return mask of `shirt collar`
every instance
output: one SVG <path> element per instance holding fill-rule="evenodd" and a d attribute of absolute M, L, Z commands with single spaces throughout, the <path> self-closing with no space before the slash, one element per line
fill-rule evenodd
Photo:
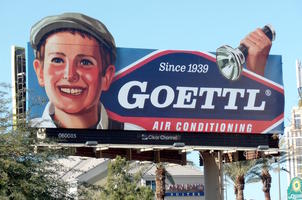
<path fill-rule="evenodd" d="M 99 117 L 99 121 L 96 127 L 96 129 L 108 129 L 108 121 L 109 121 L 107 113 L 105 108 L 102 103 L 99 103 L 99 112 L 100 110 Z M 55 108 L 53 104 L 49 102 L 48 102 L 42 116 L 43 119 L 49 121 L 53 121 L 51 116 L 54 115 L 55 111 Z"/>
<path fill-rule="evenodd" d="M 100 109 L 100 120 L 96 128 L 97 129 L 108 129 L 108 120 L 109 122 L 108 116 L 106 110 L 103 105 L 104 104 L 99 103 L 101 104 L 98 106 L 100 106 L 99 111 Z"/>

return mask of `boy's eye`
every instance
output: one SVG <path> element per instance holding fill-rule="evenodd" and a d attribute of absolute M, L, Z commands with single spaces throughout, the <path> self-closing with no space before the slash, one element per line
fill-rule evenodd
<path fill-rule="evenodd" d="M 64 63 L 64 60 L 62 58 L 54 57 L 56 58 L 52 58 L 51 61 L 53 63 Z"/>
<path fill-rule="evenodd" d="M 90 60 L 86 59 L 82 59 L 80 62 L 80 64 L 86 66 L 93 65 L 93 64 Z"/>

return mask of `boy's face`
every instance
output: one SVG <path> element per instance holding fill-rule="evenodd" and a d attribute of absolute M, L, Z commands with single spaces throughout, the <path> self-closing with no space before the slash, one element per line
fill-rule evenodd
<path fill-rule="evenodd" d="M 59 32 L 49 36 L 46 40 L 44 58 L 43 62 L 36 59 L 34 62 L 34 66 L 40 85 L 45 87 L 46 92 L 49 99 L 54 105 L 55 109 L 59 109 L 67 113 L 74 114 L 79 114 L 93 110 L 98 108 L 101 92 L 107 90 L 109 87 L 115 71 L 114 66 L 110 65 L 107 69 L 104 76 L 102 70 L 102 59 L 106 59 L 100 53 L 98 42 L 93 37 L 82 36 L 78 33 L 63 32 Z"/>

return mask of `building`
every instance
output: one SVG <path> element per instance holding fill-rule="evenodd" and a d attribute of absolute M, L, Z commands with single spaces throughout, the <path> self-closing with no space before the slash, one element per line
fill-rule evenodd
<path fill-rule="evenodd" d="M 108 170 L 107 170 L 109 159 L 84 157 L 74 156 L 70 156 L 67 158 L 58 159 L 58 163 L 63 166 L 63 170 L 59 172 L 58 171 L 60 178 L 69 183 L 70 187 L 69 193 L 73 194 L 77 194 L 77 186 L 79 182 L 86 182 L 90 184 L 103 185 L 106 181 Z M 170 178 L 166 178 L 166 188 L 165 199 L 178 200 L 182 199 L 189 200 L 204 200 L 204 179 L 203 172 L 199 169 L 191 165 L 165 164 L 165 168 Z M 130 165 L 131 171 L 129 172 L 134 174 L 140 171 L 144 174 L 139 184 L 149 186 L 155 193 L 155 178 L 156 164 L 148 161 L 133 161 Z"/>
<path fill-rule="evenodd" d="M 296 69 L 297 87 L 298 93 L 300 97 L 299 101 L 298 106 L 292 108 L 291 117 L 291 121 L 289 126 L 285 128 L 284 137 L 283 135 L 284 145 L 288 154 L 287 162 L 287 167 L 289 174 L 288 178 L 288 182 L 295 177 L 302 177 L 302 125 L 301 127 L 302 121 L 301 123 L 302 115 L 302 67 L 301 63 L 298 59 L 296 62 Z"/>
<path fill-rule="evenodd" d="M 291 115 L 291 122 L 289 126 L 285 128 L 285 130 L 283 138 L 285 145 L 286 150 L 288 153 L 287 164 L 287 168 L 289 172 L 289 176 L 288 177 L 289 181 L 295 177 L 298 177 L 302 178 L 302 128 L 301 124 L 302 114 L 302 106 L 296 106 L 298 107 L 293 107 Z"/>
<path fill-rule="evenodd" d="M 205 199 L 204 194 L 204 177 L 203 172 L 199 169 L 192 165 L 181 165 L 168 163 L 164 165 L 166 172 L 170 178 L 165 179 L 166 186 L 165 190 L 165 199 L 167 200 L 171 199 L 176 200 L 201 200 Z M 145 169 L 142 178 L 141 182 L 143 185 L 150 186 L 155 194 L 156 183 L 155 185 L 156 173 L 156 164 L 149 162 L 135 162 L 131 164 L 135 166 L 133 172 L 135 172 L 138 170 Z"/>
<path fill-rule="evenodd" d="M 77 196 L 77 191 L 78 183 L 83 182 L 90 184 L 99 184 L 101 185 L 105 183 L 107 175 L 107 170 L 109 159 L 101 158 L 82 157 L 78 156 L 68 156 L 70 157 L 62 158 L 57 160 L 58 164 L 63 167 L 57 171 L 59 178 L 65 181 L 69 184 L 69 193 Z"/>

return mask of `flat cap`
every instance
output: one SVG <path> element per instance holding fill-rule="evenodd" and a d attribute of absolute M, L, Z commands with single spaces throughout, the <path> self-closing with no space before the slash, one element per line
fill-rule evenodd
<path fill-rule="evenodd" d="M 60 15 L 48 16 L 42 19 L 32 26 L 30 33 L 30 42 L 32 47 L 37 50 L 44 35 L 55 30 L 68 28 L 72 29 L 79 30 L 86 32 L 94 37 L 109 50 L 112 54 L 114 61 L 116 57 L 116 47 L 115 42 L 113 37 L 104 24 L 98 20 L 95 19 L 80 13 L 64 13 Z"/>

